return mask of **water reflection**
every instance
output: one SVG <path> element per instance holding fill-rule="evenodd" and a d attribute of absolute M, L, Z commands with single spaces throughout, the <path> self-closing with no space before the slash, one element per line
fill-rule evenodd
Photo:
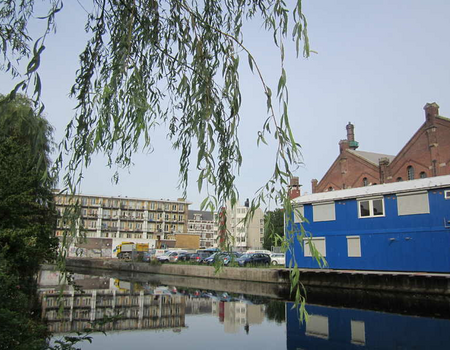
<path fill-rule="evenodd" d="M 262 323 L 264 319 L 265 305 L 260 298 L 241 295 L 231 295 L 225 292 L 219 292 L 208 290 L 198 290 L 178 288 L 174 286 L 159 286 L 103 277 L 75 274 L 71 276 L 73 286 L 65 283 L 61 294 L 57 290 L 60 278 L 60 273 L 52 271 L 42 271 L 40 277 L 40 296 L 42 308 L 42 316 L 48 323 L 49 330 L 53 333 L 64 333 L 79 332 L 89 327 L 91 323 L 107 317 L 117 316 L 117 321 L 106 323 L 102 330 L 107 331 L 138 330 L 149 329 L 174 329 L 180 333 L 186 326 L 186 315 L 205 314 L 216 318 L 222 324 L 225 333 L 236 333 L 243 328 L 248 332 L 250 325 L 257 325 Z M 63 312 L 58 312 L 61 306 Z"/>
<path fill-rule="evenodd" d="M 291 309 L 288 303 L 287 312 L 287 349 L 369 349 L 442 349 L 447 348 L 450 341 L 450 324 L 449 320 L 391 314 L 364 310 L 346 309 L 309 305 L 307 309 L 310 316 L 308 324 L 300 324 L 296 311 Z"/>
<path fill-rule="evenodd" d="M 63 288 L 63 316 L 58 314 L 58 294 L 59 274 L 52 271 L 43 271 L 40 276 L 40 296 L 42 303 L 42 316 L 47 320 L 51 331 L 58 334 L 80 331 L 104 316 L 120 316 L 117 321 L 105 324 L 104 328 L 107 332 L 107 338 L 97 333 L 92 344 L 81 345 L 82 349 L 123 349 L 132 344 L 132 348 L 148 348 L 149 341 L 155 347 L 192 349 L 205 348 L 214 343 L 214 349 L 244 348 L 249 349 L 399 349 L 437 349 L 446 348 L 450 342 L 450 320 L 441 314 L 441 318 L 412 316 L 414 309 L 408 310 L 408 315 L 359 309 L 355 306 L 337 307 L 337 300 L 333 300 L 333 306 L 308 305 L 307 310 L 310 315 L 308 324 L 301 324 L 296 310 L 292 308 L 292 303 L 241 293 L 233 293 L 234 286 L 224 285 L 226 292 L 215 290 L 158 284 L 153 282 L 138 282 L 104 276 L 77 274 L 72 275 L 76 287 L 65 284 Z M 439 300 L 439 304 L 431 305 L 443 305 L 445 300 Z M 404 302 L 399 305 L 416 305 Z M 310 294 L 310 300 L 316 300 Z"/>

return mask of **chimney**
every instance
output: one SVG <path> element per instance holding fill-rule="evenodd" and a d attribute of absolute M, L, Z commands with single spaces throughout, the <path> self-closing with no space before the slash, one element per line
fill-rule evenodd
<path fill-rule="evenodd" d="M 289 197 L 291 200 L 300 196 L 300 191 L 299 178 L 297 177 L 293 177 L 290 179 L 289 192 Z"/>
<path fill-rule="evenodd" d="M 358 142 L 355 141 L 354 130 L 354 125 L 349 122 L 346 127 L 347 133 L 347 138 L 348 144 L 350 149 L 355 150 L 357 149 L 359 145 Z"/>
<path fill-rule="evenodd" d="M 340 140 L 339 145 L 340 153 L 343 153 L 343 151 L 350 148 L 349 145 L 349 144 L 348 140 Z"/>
<path fill-rule="evenodd" d="M 317 185 L 318 185 L 318 181 L 317 179 L 313 179 L 311 180 L 312 186 L 312 193 L 316 193 Z"/>
<path fill-rule="evenodd" d="M 424 107 L 426 119 L 426 122 L 432 125 L 434 124 L 436 115 L 437 116 L 439 116 L 439 105 L 436 105 L 438 104 L 434 102 L 432 103 L 427 103 Z"/>
<path fill-rule="evenodd" d="M 383 157 L 379 159 L 379 160 L 380 183 L 382 184 L 390 181 L 386 181 L 390 179 L 390 171 L 389 166 L 390 162 L 389 158 L 385 157 Z"/>

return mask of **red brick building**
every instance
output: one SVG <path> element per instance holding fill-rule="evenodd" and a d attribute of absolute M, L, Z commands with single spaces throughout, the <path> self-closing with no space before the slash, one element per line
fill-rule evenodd
<path fill-rule="evenodd" d="M 320 181 L 312 179 L 312 193 L 372 185 L 407 180 L 450 174 L 450 119 L 439 116 L 439 106 L 435 103 L 429 103 L 424 106 L 425 114 L 425 121 L 422 125 L 396 156 L 370 152 L 358 151 L 359 144 L 355 141 L 354 126 L 350 123 L 346 126 L 347 132 L 347 139 L 339 141 L 340 154 Z"/>

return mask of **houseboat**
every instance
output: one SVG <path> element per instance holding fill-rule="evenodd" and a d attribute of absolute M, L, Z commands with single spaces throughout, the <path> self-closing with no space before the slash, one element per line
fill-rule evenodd
<path fill-rule="evenodd" d="M 325 258 L 329 269 L 426 272 L 443 272 L 450 273 L 450 175 L 421 179 L 305 195 L 294 199 L 295 210 L 292 219 L 288 221 L 286 234 L 294 236 L 292 245 L 286 256 L 286 266 L 292 266 L 294 258 L 299 268 L 318 268 L 318 263 L 312 256 L 309 242 L 313 242 L 315 247 Z M 296 237 L 301 232 L 300 224 L 306 232 L 306 237 L 300 242 Z"/>

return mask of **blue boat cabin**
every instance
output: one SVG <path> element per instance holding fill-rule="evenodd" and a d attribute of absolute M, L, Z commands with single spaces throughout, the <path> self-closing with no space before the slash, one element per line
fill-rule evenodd
<path fill-rule="evenodd" d="M 294 200 L 295 212 L 287 224 L 286 235 L 300 233 L 300 224 L 305 228 L 307 238 L 300 242 L 295 238 L 293 245 L 286 255 L 286 266 L 292 266 L 292 257 L 300 268 L 318 268 L 318 264 L 312 256 L 308 241 L 312 241 L 317 249 L 325 258 L 330 269 L 440 272 L 450 272 L 450 175 L 422 179 L 305 195 Z"/>

